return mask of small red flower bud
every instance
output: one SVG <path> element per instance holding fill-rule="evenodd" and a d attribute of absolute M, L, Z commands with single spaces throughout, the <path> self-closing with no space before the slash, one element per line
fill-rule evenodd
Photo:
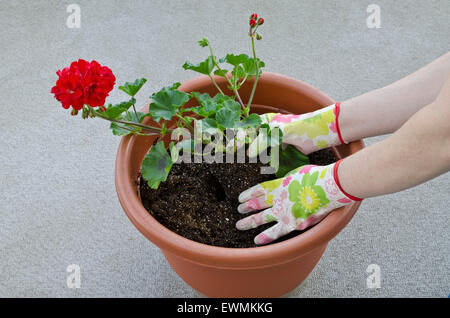
<path fill-rule="evenodd" d="M 264 19 L 262 18 L 261 18 L 258 20 L 258 24 L 261 25 L 264 23 Z"/>
<path fill-rule="evenodd" d="M 252 28 L 256 26 L 256 21 L 253 19 L 251 19 L 249 23 L 249 24 Z"/>
<path fill-rule="evenodd" d="M 259 16 L 255 13 L 253 13 L 250 17 L 250 19 L 252 19 L 256 21 L 258 17 Z"/>

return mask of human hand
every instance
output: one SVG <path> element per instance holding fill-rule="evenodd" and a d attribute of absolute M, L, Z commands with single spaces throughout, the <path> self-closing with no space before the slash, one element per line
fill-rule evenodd
<path fill-rule="evenodd" d="M 340 103 L 336 103 L 325 108 L 312 112 L 300 115 L 269 113 L 261 115 L 262 123 L 268 124 L 270 128 L 279 127 L 283 134 L 282 142 L 286 144 L 291 144 L 304 154 L 308 154 L 321 149 L 345 143 L 340 133 L 338 121 L 340 107 Z M 264 151 L 267 147 L 266 134 L 260 134 L 250 145 L 248 153 L 249 157 L 254 157 Z"/>
<path fill-rule="evenodd" d="M 245 230 L 256 228 L 260 225 L 272 222 L 278 223 L 256 236 L 254 240 L 256 244 L 267 244 L 295 230 L 302 230 L 319 222 L 330 212 L 335 209 L 361 199 L 352 196 L 345 193 L 340 186 L 337 175 L 337 169 L 341 161 L 325 166 L 306 165 L 292 171 L 285 177 L 261 183 L 240 193 L 238 211 L 244 213 L 264 209 L 264 211 L 256 213 L 240 220 L 236 224 L 236 229 Z"/>

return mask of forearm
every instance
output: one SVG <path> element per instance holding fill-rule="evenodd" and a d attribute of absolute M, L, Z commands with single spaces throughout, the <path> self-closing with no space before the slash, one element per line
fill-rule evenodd
<path fill-rule="evenodd" d="M 366 198 L 395 192 L 415 186 L 450 170 L 450 79 L 445 85 L 441 95 L 431 104 L 423 108 L 411 117 L 396 133 L 382 141 L 366 148 L 342 161 L 338 171 L 338 176 L 342 186 L 345 191 L 357 197 Z"/>
<path fill-rule="evenodd" d="M 406 122 L 412 115 L 425 106 L 433 102 L 438 95 L 450 71 L 450 52 L 449 52 L 415 72 L 396 82 L 384 87 L 347 100 L 341 103 L 339 121 L 342 136 L 345 142 L 348 142 L 368 137 L 377 136 L 394 132 Z"/>

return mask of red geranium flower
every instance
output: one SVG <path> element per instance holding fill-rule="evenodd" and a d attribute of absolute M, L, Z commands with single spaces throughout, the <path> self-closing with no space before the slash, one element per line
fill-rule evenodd
<path fill-rule="evenodd" d="M 61 102 L 63 107 L 67 109 L 71 106 L 77 111 L 82 109 L 84 104 L 94 107 L 103 106 L 106 98 L 114 87 L 116 78 L 108 67 L 102 66 L 94 60 L 90 63 L 82 59 L 72 62 L 70 66 L 58 71 L 56 75 L 60 76 L 55 85 L 51 90 L 57 100 Z"/>

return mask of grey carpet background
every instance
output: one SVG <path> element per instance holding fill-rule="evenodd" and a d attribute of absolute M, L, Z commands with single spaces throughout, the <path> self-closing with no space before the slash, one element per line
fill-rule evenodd
<path fill-rule="evenodd" d="M 186 59 L 197 61 L 208 54 L 195 43 L 204 36 L 210 39 L 218 55 L 230 51 L 251 53 L 245 26 L 250 12 L 258 12 L 267 20 L 261 31 L 264 39 L 258 43 L 258 53 L 267 64 L 265 69 L 301 79 L 319 88 L 337 100 L 342 100 L 385 85 L 414 71 L 449 50 L 450 20 L 450 1 L 389 1 L 385 0 L 355 1 L 100 1 L 0 1 L 0 92 L 1 100 L 0 177 L 0 297 L 201 297 L 171 270 L 158 248 L 147 241 L 131 224 L 119 205 L 114 188 L 114 161 L 119 139 L 111 134 L 105 121 L 73 119 L 53 98 L 49 91 L 57 79 L 55 72 L 77 58 L 95 59 L 113 69 L 119 84 L 142 76 L 150 80 L 137 96 L 140 104 L 144 104 L 151 93 L 166 85 L 195 76 L 180 67 Z M 332 241 L 320 262 L 306 282 L 287 296 L 294 297 L 447 297 L 450 292 L 450 257 L 449 238 L 450 173 L 417 187 L 397 194 L 365 200 L 351 223 Z M 69 29 L 66 25 L 67 5 L 74 2 L 81 6 L 81 29 Z M 69 289 L 66 284 L 66 267 L 71 264 L 81 265 L 81 289 Z M 381 29 L 370 29 L 366 27 L 367 5 L 377 3 L 381 9 Z M 366 285 L 368 264 L 378 264 L 381 269 L 381 289 L 369 289 Z M 124 95 L 115 90 L 108 101 L 119 102 Z M 367 145 L 379 141 L 381 137 L 366 140 Z"/>

